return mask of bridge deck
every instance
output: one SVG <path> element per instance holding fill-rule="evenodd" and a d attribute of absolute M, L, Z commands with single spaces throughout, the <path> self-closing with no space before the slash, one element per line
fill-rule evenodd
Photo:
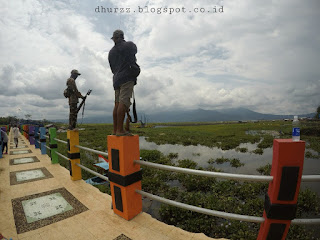
<path fill-rule="evenodd" d="M 143 240 L 169 239 L 180 240 L 200 240 L 211 239 L 200 233 L 191 233 L 175 227 L 167 225 L 153 218 L 149 214 L 141 213 L 129 222 L 113 213 L 111 209 L 111 196 L 102 193 L 96 188 L 82 181 L 72 181 L 68 170 L 58 164 L 52 164 L 48 155 L 41 155 L 40 150 L 31 145 L 23 136 L 19 138 L 19 149 L 15 149 L 12 136 L 9 136 L 8 148 L 8 155 L 4 155 L 0 160 L 0 234 L 7 238 L 29 240 L 43 239 L 48 240 L 67 239 L 71 240 L 92 239 Z M 28 149 L 30 153 L 24 152 Z"/>

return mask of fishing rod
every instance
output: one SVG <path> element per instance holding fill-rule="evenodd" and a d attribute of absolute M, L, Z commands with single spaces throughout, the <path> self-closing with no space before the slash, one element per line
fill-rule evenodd
<path fill-rule="evenodd" d="M 77 114 L 79 112 L 82 106 L 84 106 L 83 108 L 83 112 L 84 112 L 85 104 L 85 103 L 87 96 L 89 96 L 91 94 L 92 90 L 90 88 L 87 93 L 83 99 L 82 100 L 82 101 L 77 109 Z"/>

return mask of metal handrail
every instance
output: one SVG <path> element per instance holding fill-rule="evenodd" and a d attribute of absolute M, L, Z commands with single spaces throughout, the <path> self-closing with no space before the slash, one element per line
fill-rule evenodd
<path fill-rule="evenodd" d="M 101 179 L 105 179 L 103 180 L 109 181 L 108 177 L 107 177 L 92 170 L 78 163 L 76 163 L 74 164 L 85 170 L 101 178 Z M 59 156 L 67 160 L 71 160 L 69 158 L 65 156 L 58 152 L 56 152 L 58 156 Z"/>
<path fill-rule="evenodd" d="M 85 170 L 93 174 L 94 175 L 98 176 L 98 177 L 107 181 L 109 181 L 108 177 L 104 176 L 103 175 L 96 172 L 78 163 L 76 163 L 74 164 Z"/>
<path fill-rule="evenodd" d="M 50 137 L 46 135 L 44 135 L 46 138 L 50 139 Z"/>
<path fill-rule="evenodd" d="M 154 200 L 167 204 L 177 207 L 208 215 L 229 219 L 243 221 L 249 222 L 260 223 L 264 222 L 266 220 L 262 217 L 259 217 L 243 215 L 237 214 L 229 213 L 213 210 L 202 208 L 186 204 L 178 202 L 164 198 L 145 192 L 141 190 L 136 190 L 134 191 L 141 195 Z"/>
<path fill-rule="evenodd" d="M 135 163 L 142 165 L 160 169 L 162 170 L 166 170 L 175 172 L 191 174 L 200 176 L 211 177 L 216 177 L 225 179 L 238 180 L 246 181 L 265 182 L 270 182 L 273 180 L 273 176 L 265 176 L 253 175 L 235 174 L 216 172 L 214 172 L 199 170 L 184 168 L 165 165 L 138 160 L 134 160 Z"/>
<path fill-rule="evenodd" d="M 320 181 L 320 175 L 303 175 L 301 180 L 305 182 L 309 182 Z"/>
<path fill-rule="evenodd" d="M 67 142 L 56 138 L 53 139 L 55 140 L 62 143 L 67 144 L 69 144 Z"/>
<path fill-rule="evenodd" d="M 56 151 L 56 154 L 61 157 L 65 159 L 65 160 L 69 160 L 69 158 Z"/>
<path fill-rule="evenodd" d="M 51 148 L 46 145 L 44 145 L 47 149 L 51 150 Z"/>
<path fill-rule="evenodd" d="M 92 149 L 78 145 L 74 145 L 74 146 L 87 151 L 102 155 L 108 157 L 108 153 Z"/>
<path fill-rule="evenodd" d="M 292 224 L 297 225 L 309 225 L 320 224 L 320 218 L 315 218 L 317 219 L 295 219 L 291 221 Z"/>
<path fill-rule="evenodd" d="M 273 176 L 248 175 L 242 174 L 234 174 L 228 173 L 214 172 L 199 170 L 184 168 L 177 167 L 160 164 L 154 163 L 138 160 L 134 160 L 134 162 L 138 164 L 147 166 L 163 170 L 171 171 L 175 172 L 191 174 L 200 176 L 211 177 L 216 177 L 225 179 L 238 180 L 251 181 L 266 182 L 270 182 L 273 180 Z M 302 177 L 302 181 L 307 182 L 320 181 L 320 175 L 303 175 Z"/>

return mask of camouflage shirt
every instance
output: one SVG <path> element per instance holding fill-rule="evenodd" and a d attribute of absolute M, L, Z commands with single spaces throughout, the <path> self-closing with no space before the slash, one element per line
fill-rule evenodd
<path fill-rule="evenodd" d="M 69 105 L 73 103 L 79 103 L 78 98 L 82 98 L 83 97 L 81 93 L 78 90 L 74 79 L 72 78 L 70 78 L 68 79 L 66 84 L 69 90 L 70 97 L 69 98 Z"/>

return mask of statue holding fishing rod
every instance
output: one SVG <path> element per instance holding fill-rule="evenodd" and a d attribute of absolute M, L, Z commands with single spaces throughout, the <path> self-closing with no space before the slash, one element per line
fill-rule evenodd
<path fill-rule="evenodd" d="M 71 71 L 71 75 L 68 79 L 66 83 L 67 87 L 68 88 L 64 90 L 64 96 L 69 99 L 70 114 L 69 115 L 69 125 L 68 129 L 72 130 L 76 128 L 77 120 L 77 115 L 83 105 L 83 111 L 84 109 L 85 101 L 87 96 L 90 95 L 91 91 L 90 89 L 84 97 L 78 90 L 75 81 L 79 75 L 82 75 L 78 72 L 79 71 L 75 69 Z M 79 106 L 77 106 L 78 102 L 79 102 L 79 98 L 83 99 Z"/>

